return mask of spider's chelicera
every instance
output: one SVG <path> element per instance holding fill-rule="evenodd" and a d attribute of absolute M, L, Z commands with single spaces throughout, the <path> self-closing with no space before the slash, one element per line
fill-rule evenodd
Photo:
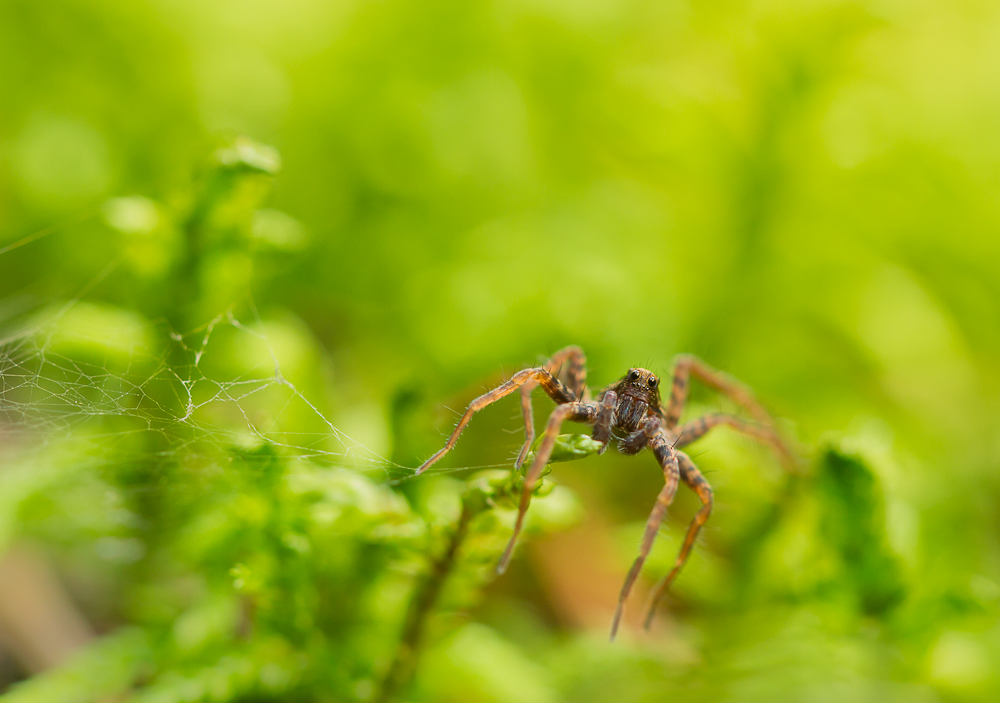
<path fill-rule="evenodd" d="M 535 439 L 530 392 L 539 385 L 557 404 L 546 424 L 543 437 L 526 475 L 513 534 L 496 570 L 504 572 L 512 556 L 534 488 L 542 474 L 565 420 L 593 425 L 593 438 L 603 444 L 602 453 L 614 437 L 622 454 L 632 455 L 649 448 L 664 472 L 665 483 L 647 521 L 639 553 L 623 584 L 611 628 L 611 639 L 615 637 L 626 600 L 638 576 L 681 480 L 697 494 L 703 504 L 691 523 L 672 570 L 656 585 L 644 620 L 646 629 L 650 627 L 658 604 L 686 562 L 698 534 L 712 510 L 713 492 L 707 481 L 682 448 L 704 436 L 713 428 L 722 424 L 771 444 L 788 466 L 794 463 L 794 454 L 776 430 L 770 416 L 746 387 L 691 355 L 680 355 L 675 363 L 669 398 L 665 408 L 660 401 L 660 380 L 652 371 L 632 367 L 620 380 L 599 392 L 594 400 L 586 384 L 585 355 L 579 347 L 571 346 L 556 353 L 545 365 L 517 372 L 506 382 L 472 401 L 444 446 L 416 470 L 419 475 L 453 448 L 459 436 L 477 411 L 520 389 L 526 438 L 514 466 L 519 471 Z M 751 420 L 725 413 L 709 414 L 679 425 L 692 375 L 711 388 L 730 397 L 751 416 Z"/>

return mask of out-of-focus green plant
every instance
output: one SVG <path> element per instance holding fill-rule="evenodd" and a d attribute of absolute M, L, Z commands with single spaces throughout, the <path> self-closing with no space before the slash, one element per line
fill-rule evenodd
<path fill-rule="evenodd" d="M 7 697 L 15 701 L 96 701 L 118 696 L 145 703 L 242 700 L 248 698 L 394 700 L 413 675 L 425 628 L 446 584 L 455 584 L 447 602 L 454 608 L 474 601 L 488 563 L 498 555 L 506 521 L 492 515 L 493 509 L 511 508 L 520 492 L 524 479 L 505 471 L 481 473 L 456 492 L 458 482 L 444 483 L 438 497 L 415 510 L 403 495 L 365 474 L 297 455 L 251 431 L 234 444 L 219 440 L 205 423 L 220 422 L 212 398 L 197 391 L 206 382 L 240 413 L 259 413 L 289 398 L 272 397 L 256 403 L 239 398 L 241 357 L 208 358 L 211 325 L 197 344 L 176 337 L 172 324 L 165 330 L 179 346 L 164 358 L 170 374 L 124 389 L 103 408 L 113 429 L 139 437 L 110 452 L 98 443 L 97 469 L 73 467 L 86 450 L 89 434 L 105 426 L 97 404 L 79 419 L 72 434 L 53 433 L 53 469 L 42 473 L 36 456 L 0 475 L 0 492 L 6 497 L 7 539 L 56 537 L 63 551 L 91 550 L 105 559 L 120 605 L 108 614 L 129 624 L 82 652 L 64 666 L 15 687 Z M 232 281 L 233 291 L 198 286 L 218 258 L 253 257 L 255 215 L 279 162 L 269 148 L 241 139 L 218 151 L 188 202 L 175 209 L 138 197 L 111 200 L 103 210 L 108 223 L 125 237 L 143 237 L 139 246 L 175 247 L 181 254 L 164 254 L 171 268 L 138 273 L 189 285 L 176 324 L 244 288 L 246 281 Z M 104 349 L 130 360 L 170 347 L 141 316 L 112 310 L 76 308 L 72 313 L 34 323 L 66 359 Z M 537 505 L 529 533 L 569 524 L 574 514 L 572 498 L 546 481 L 536 487 Z M 567 461 L 593 454 L 600 445 L 584 436 L 560 436 L 553 461 Z M 66 364 L 38 367 L 55 389 L 66 382 Z M 275 367 L 272 382 L 280 388 L 292 383 L 280 375 L 294 369 Z M 62 392 L 51 393 L 55 405 L 70 402 Z M 132 380 L 124 362 L 118 384 Z M 154 448 L 169 439 L 172 446 L 157 454 Z M 232 391 L 218 376 L 234 378 Z M 144 250 L 125 249 L 142 261 Z"/>
<path fill-rule="evenodd" d="M 512 401 L 481 412 L 438 474 L 400 481 L 441 445 L 451 411 L 506 374 L 572 342 L 585 348 L 595 390 L 638 363 L 667 376 L 672 355 L 691 351 L 744 381 L 804 445 L 821 448 L 801 477 L 788 477 L 766 451 L 721 429 L 690 449 L 715 491 L 716 507 L 650 638 L 627 631 L 609 648 L 599 593 L 613 601 L 662 478 L 653 461 L 608 453 L 553 468 L 586 508 L 580 512 L 559 488 L 531 509 L 542 532 L 547 511 L 583 522 L 556 542 L 530 540 L 511 572 L 483 588 L 506 512 L 481 513 L 425 627 L 425 652 L 405 696 L 414 701 L 822 700 L 991 701 L 1000 698 L 1000 486 L 995 424 L 1000 411 L 1000 216 L 996 201 L 996 5 L 985 0 L 909 2 L 525 2 L 236 3 L 7 0 L 0 12 L 0 498 L 0 549 L 34 545 L 100 640 L 84 657 L 7 695 L 88 696 L 135 681 L 124 694 L 281 700 L 375 698 L 395 656 L 411 593 L 453 535 L 466 483 L 453 468 L 507 464 L 519 444 Z M 697 501 L 682 486 L 642 579 L 667 572 Z M 0 688 L 33 673 L 0 644 Z M 734 409 L 694 384 L 690 413 Z M 308 479 L 341 486 L 312 504 L 300 492 Z M 383 537 L 374 522 L 419 534 Z"/>
<path fill-rule="evenodd" d="M 224 468 L 207 469 L 212 477 L 172 487 L 171 492 L 183 500 L 184 521 L 144 525 L 137 533 L 155 530 L 155 541 L 146 543 L 137 570 L 125 583 L 123 612 L 135 625 L 94 645 L 60 668 L 16 687 L 5 699 L 22 702 L 95 701 L 126 694 L 129 700 L 157 703 L 242 700 L 249 697 L 311 700 L 394 699 L 412 674 L 427 618 L 432 614 L 446 582 L 456 581 L 458 592 L 450 594 L 449 602 L 468 602 L 484 581 L 484 564 L 494 562 L 504 541 L 504 522 L 492 515 L 493 509 L 513 502 L 523 481 L 502 470 L 478 474 L 457 493 L 447 484 L 438 500 L 423 503 L 423 511 L 444 511 L 424 518 L 388 486 L 351 471 L 283 458 L 272 444 L 232 450 Z M 546 481 L 536 489 L 535 533 L 541 524 L 564 527 L 573 515 L 572 500 L 561 493 L 546 511 L 553 486 Z M 580 457 L 581 439 L 567 435 L 560 461 Z M 452 513 L 448 493 L 461 504 L 454 526 L 440 523 Z M 117 493 L 127 488 L 112 481 L 93 490 Z M 454 579 L 455 572 L 471 568 L 473 573 Z M 29 507 L 34 496 L 25 495 L 22 502 Z M 30 516 L 23 529 L 32 530 Z"/>
<path fill-rule="evenodd" d="M 412 678 L 416 670 L 426 620 L 439 597 L 446 580 L 455 569 L 459 551 L 475 533 L 477 517 L 495 508 L 517 510 L 524 486 L 524 476 L 513 472 L 489 471 L 473 476 L 461 494 L 461 507 L 457 521 L 442 553 L 436 558 L 412 597 L 401 636 L 399 649 L 385 677 L 377 700 L 386 702 L 394 700 L 401 690 Z M 556 440 L 550 457 L 552 462 L 574 461 L 599 452 L 603 445 L 587 435 L 560 435 Z M 554 509 L 547 505 L 536 506 L 536 515 L 540 511 L 548 525 L 566 526 L 576 512 L 567 503 L 567 497 L 561 496 Z M 556 486 L 552 483 L 544 480 L 536 485 L 531 494 L 537 498 L 550 495 Z M 478 530 L 487 536 L 496 532 L 496 519 L 480 520 Z M 543 472 L 543 477 L 551 471 L 548 465 Z"/>

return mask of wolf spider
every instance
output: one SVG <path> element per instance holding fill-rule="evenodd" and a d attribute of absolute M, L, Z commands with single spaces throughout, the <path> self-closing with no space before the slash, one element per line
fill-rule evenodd
<path fill-rule="evenodd" d="M 620 380 L 599 392 L 595 400 L 586 385 L 585 355 L 580 348 L 572 345 L 554 354 L 543 366 L 521 370 L 501 385 L 472 401 L 444 446 L 415 471 L 419 475 L 451 450 L 475 413 L 520 388 L 526 438 L 515 463 L 515 471 L 520 469 L 534 440 L 531 393 L 539 384 L 557 405 L 547 420 L 543 439 L 526 474 L 513 534 L 496 568 L 502 574 L 510 561 L 533 491 L 545 467 L 565 420 L 594 425 L 593 438 L 603 444 L 601 454 L 614 437 L 622 454 L 633 455 L 648 447 L 664 471 L 665 483 L 648 518 L 638 554 L 624 582 L 612 622 L 610 639 L 614 640 L 626 600 L 642 568 L 681 480 L 696 493 L 703 504 L 691 522 L 672 570 L 655 586 L 643 623 L 649 630 L 658 604 L 686 562 L 698 534 L 713 509 L 713 493 L 710 485 L 682 448 L 706 435 L 710 430 L 723 424 L 772 445 L 788 466 L 794 463 L 793 453 L 775 429 L 772 418 L 754 398 L 748 388 L 690 355 L 680 355 L 675 361 L 670 395 L 665 409 L 660 402 L 660 379 L 648 369 L 632 368 Z M 731 414 L 715 413 L 678 425 L 692 376 L 711 388 L 730 397 L 752 417 L 753 422 Z"/>

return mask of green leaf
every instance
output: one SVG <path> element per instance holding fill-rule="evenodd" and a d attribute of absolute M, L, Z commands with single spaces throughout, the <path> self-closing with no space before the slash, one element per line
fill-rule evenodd
<path fill-rule="evenodd" d="M 604 445 L 589 435 L 581 434 L 564 434 L 557 437 L 549 458 L 549 463 L 571 461 L 581 459 L 600 452 Z M 535 442 L 523 465 L 529 468 L 545 436 L 541 436 Z"/>
<path fill-rule="evenodd" d="M 817 495 L 822 507 L 820 530 L 824 538 L 840 556 L 844 570 L 853 584 L 864 612 L 873 615 L 883 614 L 902 600 L 905 592 L 899 561 L 888 545 L 885 532 L 884 499 L 877 476 L 861 457 L 847 453 L 836 447 L 830 445 L 820 457 L 816 482 Z"/>

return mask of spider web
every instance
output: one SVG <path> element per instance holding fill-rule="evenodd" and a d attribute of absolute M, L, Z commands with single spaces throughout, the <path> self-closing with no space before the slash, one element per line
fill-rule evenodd
<path fill-rule="evenodd" d="M 8 455 L 20 449 L 35 453 L 64 441 L 75 442 L 75 456 L 97 464 L 128 461 L 215 461 L 232 450 L 271 445 L 285 456 L 357 470 L 393 483 L 412 476 L 415 469 L 397 464 L 344 433 L 331 419 L 331 409 L 305 392 L 287 375 L 264 320 L 250 297 L 196 329 L 179 333 L 164 322 L 153 324 L 134 311 L 99 301 L 100 285 L 120 271 L 122 261 L 111 262 L 70 299 L 39 305 L 13 298 L 0 302 L 0 451 Z M 40 238 L 37 233 L 0 250 L 0 255 Z"/>

